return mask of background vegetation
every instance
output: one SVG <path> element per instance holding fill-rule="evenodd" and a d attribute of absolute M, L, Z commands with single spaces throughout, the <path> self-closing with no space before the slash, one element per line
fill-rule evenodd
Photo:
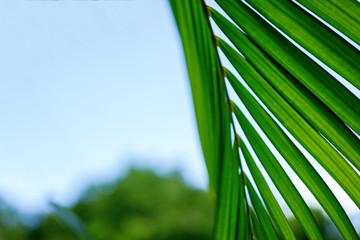
<path fill-rule="evenodd" d="M 212 239 L 213 218 L 214 212 L 213 206 L 205 192 L 201 190 L 191 188 L 185 183 L 179 173 L 174 173 L 163 176 L 159 176 L 150 170 L 138 170 L 132 169 L 125 178 L 120 178 L 114 182 L 90 187 L 76 203 L 70 208 L 83 222 L 91 239 L 128 240 L 208 240 Z M 0 214 L 0 239 L 10 239 L 23 240 L 27 239 L 42 240 L 79 239 L 59 217 L 56 211 L 38 216 L 34 218 L 31 225 L 25 224 L 21 219 L 21 215 L 3 202 Z M 313 209 L 313 213 L 324 235 L 330 226 L 328 220 L 321 211 Z M 307 239 L 306 235 L 294 217 L 289 220 L 297 239 Z M 328 236 L 328 239 L 342 239 L 336 236 Z"/>
<path fill-rule="evenodd" d="M 191 188 L 185 184 L 179 173 L 173 173 L 166 176 L 158 176 L 151 170 L 130 170 L 129 174 L 124 178 L 112 183 L 90 187 L 74 205 L 71 209 L 83 222 L 92 239 L 140 240 L 155 239 L 161 240 L 170 239 L 195 239 L 202 240 L 211 239 L 213 212 L 212 206 L 204 191 Z M 59 218 L 55 213 L 44 214 L 38 218 L 34 226 L 28 226 L 21 222 L 15 211 L 11 211 L 7 207 L 1 211 L 0 239 L 24 239 L 45 240 L 78 239 Z"/>

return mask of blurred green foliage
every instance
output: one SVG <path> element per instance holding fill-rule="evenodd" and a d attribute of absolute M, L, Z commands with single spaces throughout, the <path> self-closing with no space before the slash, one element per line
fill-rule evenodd
<path fill-rule="evenodd" d="M 179 174 L 175 173 L 160 177 L 150 170 L 133 170 L 129 171 L 127 176 L 112 183 L 90 187 L 73 207 L 67 210 L 54 205 L 54 212 L 42 215 L 30 226 L 23 224 L 15 210 L 0 201 L 0 240 L 74 240 L 83 235 L 85 239 L 89 238 L 95 240 L 193 240 L 208 240 L 212 239 L 213 216 L 214 212 L 212 204 L 204 191 L 191 188 L 187 186 Z M 321 210 L 311 210 L 322 232 L 326 236 L 326 224 L 328 220 Z M 297 239 L 302 240 L 307 238 L 300 225 L 293 217 L 289 221 Z M 85 228 L 86 234 L 81 233 Z"/>
<path fill-rule="evenodd" d="M 149 170 L 131 170 L 125 179 L 120 179 L 114 183 L 91 187 L 71 209 L 82 221 L 89 233 L 91 239 L 128 240 L 149 240 L 153 239 L 162 240 L 168 239 L 177 240 L 189 240 L 193 239 L 202 240 L 211 239 L 213 212 L 213 208 L 211 203 L 204 191 L 190 188 L 184 182 L 180 175 L 175 173 L 162 177 Z M 0 237 L 0 239 L 24 239 L 43 240 L 78 239 L 72 231 L 54 214 L 45 214 L 37 225 L 30 229 L 1 227 L 2 231 L 6 236 Z M 17 236 L 9 234 L 18 234 Z"/>
<path fill-rule="evenodd" d="M 3 240 L 22 239 L 26 239 L 27 234 L 27 230 L 25 226 L 21 221 L 16 211 L 5 203 L 1 201 L 0 204 L 0 239 Z"/>

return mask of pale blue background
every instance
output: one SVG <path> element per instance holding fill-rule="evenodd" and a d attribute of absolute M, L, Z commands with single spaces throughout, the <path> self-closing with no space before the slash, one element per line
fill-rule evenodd
<path fill-rule="evenodd" d="M 1 0 L 0 6 L 0 195 L 22 210 L 33 211 L 46 208 L 48 200 L 53 200 L 64 204 L 72 202 L 88 184 L 114 179 L 119 173 L 123 173 L 129 165 L 150 166 L 164 172 L 174 169 L 181 170 L 190 184 L 206 189 L 207 178 L 199 144 L 185 65 L 180 41 L 167 0 L 97 1 L 45 1 Z"/>

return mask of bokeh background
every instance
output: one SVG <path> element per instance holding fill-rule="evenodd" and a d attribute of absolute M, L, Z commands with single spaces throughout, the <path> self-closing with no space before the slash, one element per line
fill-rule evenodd
<path fill-rule="evenodd" d="M 93 239 L 210 239 L 214 209 L 206 192 L 208 181 L 200 147 L 181 44 L 168 2 L 164 0 L 1 0 L 0 5 L 0 207 L 0 239 L 76 239 L 74 232 L 59 217 L 62 213 L 82 226 Z M 319 224 L 329 237 L 337 235 L 331 231 L 331 225 L 321 211 L 315 209 Z M 350 203 L 347 208 L 355 223 L 360 222 L 353 207 Z M 291 220 L 295 230 L 296 220 Z"/>
<path fill-rule="evenodd" d="M 168 2 L 164 0 L 147 1 L 143 0 L 121 1 L 48 1 L 6 0 L 0 2 L 0 67 L 0 193 L 22 210 L 28 211 L 45 209 L 49 199 L 65 205 L 76 199 L 81 191 L 90 183 L 114 179 L 133 165 L 152 167 L 161 172 L 179 169 L 192 185 L 205 189 L 207 185 L 206 173 L 202 160 L 192 106 L 191 97 L 180 42 Z"/>
<path fill-rule="evenodd" d="M 85 195 L 90 186 L 113 183 L 127 175 L 131 168 L 147 168 L 157 174 L 166 174 L 177 171 L 179 176 L 185 178 L 186 184 L 195 188 L 205 190 L 207 186 L 207 177 L 198 140 L 185 64 L 183 60 L 181 44 L 168 2 L 164 0 L 100 1 L 78 1 L 74 0 L 52 1 L 5 0 L 0 2 L 0 190 L 3 227 L 12 227 L 17 221 L 24 229 L 39 226 L 40 216 L 55 211 L 50 202 L 69 207 L 75 205 Z M 152 195 L 149 188 L 146 196 L 141 197 L 144 202 L 149 201 L 161 191 L 154 186 Z M 2 239 L 16 239 L 21 237 L 9 236 L 3 231 Z M 54 227 L 45 227 L 50 234 Z M 113 208 L 119 199 L 115 198 Z M 114 211 L 122 209 L 119 205 Z M 50 239 L 49 234 L 43 239 Z M 34 239 L 41 239 L 36 234 Z M 58 239 L 65 239 L 62 234 Z"/>

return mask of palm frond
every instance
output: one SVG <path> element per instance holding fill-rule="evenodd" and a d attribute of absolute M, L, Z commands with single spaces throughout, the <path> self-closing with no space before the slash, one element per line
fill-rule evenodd
<path fill-rule="evenodd" d="M 292 181 L 295 173 L 313 195 L 345 239 L 358 239 L 357 233 L 343 208 L 326 182 L 313 165 L 313 158 L 337 182 L 356 205 L 360 208 L 360 141 L 356 134 L 360 134 L 360 100 L 336 78 L 329 73 L 329 69 L 337 73 L 356 88 L 360 90 L 360 52 L 342 36 L 346 36 L 359 45 L 360 21 L 360 3 L 354 0 L 334 1 L 245 0 L 215 0 L 219 7 L 227 16 L 206 5 L 203 0 L 170 0 L 182 40 L 187 64 L 200 139 L 209 175 L 210 189 L 216 197 L 217 210 L 214 239 L 278 239 L 295 239 L 294 234 L 277 199 L 272 192 L 273 184 L 297 219 L 309 239 L 324 239 L 307 204 Z M 237 72 L 238 78 L 222 65 L 219 56 L 219 49 Z M 215 36 L 210 21 L 210 17 L 228 39 L 223 40 Z M 280 159 L 284 159 L 293 172 L 286 171 Z M 232 88 L 237 95 L 230 95 L 228 87 Z M 268 175 L 271 183 L 265 180 Z"/>

